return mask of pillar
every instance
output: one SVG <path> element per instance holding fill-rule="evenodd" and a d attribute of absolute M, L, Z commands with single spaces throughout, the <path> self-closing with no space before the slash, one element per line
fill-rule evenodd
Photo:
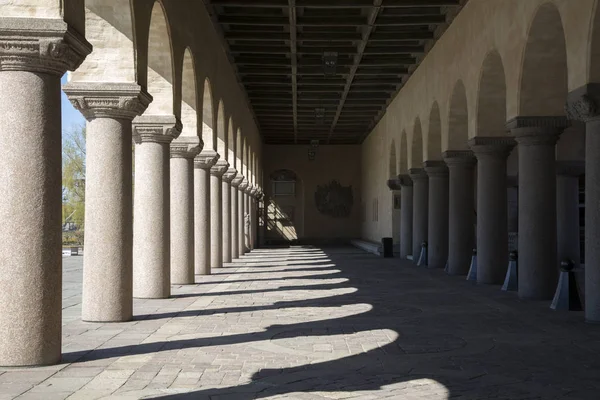
<path fill-rule="evenodd" d="M 223 263 L 222 244 L 223 227 L 222 204 L 222 178 L 229 167 L 229 163 L 223 159 L 219 159 L 215 165 L 210 170 L 210 257 L 210 261 L 211 269 L 217 268 L 221 268 Z"/>
<path fill-rule="evenodd" d="M 475 213 L 474 194 L 474 168 L 476 160 L 472 151 L 468 150 L 461 151 L 445 151 L 443 156 L 449 171 L 449 215 L 448 238 L 448 275 L 466 275 L 468 272 L 475 243 L 474 234 Z"/>
<path fill-rule="evenodd" d="M 131 320 L 133 313 L 132 291 L 133 287 L 132 252 L 133 241 L 132 172 L 132 119 L 143 113 L 152 99 L 140 86 L 134 83 L 88 83 L 70 83 L 64 86 L 64 90 L 72 103 L 87 119 L 86 136 L 85 229 L 85 255 L 83 264 L 82 320 L 92 322 L 118 322 Z"/>
<path fill-rule="evenodd" d="M 91 46 L 75 30 L 69 29 L 61 19 L 2 19 L 2 35 L 0 42 L 0 161 L 1 180 L 0 213 L 3 217 L 0 229 L 0 366 L 19 366 L 53 364 L 61 359 L 62 266 L 61 243 L 61 108 L 60 77 L 68 70 L 75 70 L 91 50 Z"/>
<path fill-rule="evenodd" d="M 239 224 L 240 220 L 239 213 L 239 209 L 238 188 L 244 178 L 238 173 L 231 183 L 231 204 L 232 238 L 231 246 L 232 248 L 232 259 L 237 259 L 240 255 L 240 243 Z"/>
<path fill-rule="evenodd" d="M 412 238 L 413 230 L 413 182 L 409 175 L 400 175 L 401 195 L 400 240 L 400 258 L 406 258 L 413 253 L 413 236 Z"/>
<path fill-rule="evenodd" d="M 210 250 L 211 219 L 210 217 L 210 170 L 219 159 L 219 155 L 213 149 L 203 149 L 201 153 L 195 157 L 194 162 L 194 243 L 195 247 L 194 256 L 195 274 L 200 275 L 211 275 Z"/>
<path fill-rule="evenodd" d="M 391 217 L 389 220 L 391 227 L 390 232 L 390 236 L 393 240 L 393 247 L 395 252 L 399 245 L 400 239 L 400 229 L 401 207 L 397 203 L 400 199 L 401 193 L 400 195 L 401 187 L 400 181 L 399 177 L 394 179 L 390 179 L 387 181 L 387 185 L 391 192 L 392 201 L 391 202 L 392 209 L 391 210 Z"/>
<path fill-rule="evenodd" d="M 584 121 L 586 125 L 585 185 L 585 316 L 586 321 L 600 323 L 600 83 L 590 83 L 569 93 L 566 108 L 569 119 Z"/>
<path fill-rule="evenodd" d="M 558 280 L 559 266 L 557 257 L 556 178 L 556 144 L 561 133 L 569 125 L 565 117 L 518 117 L 506 123 L 518 144 L 519 168 L 519 233 L 518 237 L 519 265 L 519 298 L 549 301 L 553 298 Z"/>
<path fill-rule="evenodd" d="M 257 186 L 253 186 L 253 188 L 250 194 L 250 199 L 251 209 L 250 213 L 251 219 L 251 231 L 250 238 L 251 236 L 252 249 L 257 249 L 258 219 L 258 203 L 257 199 L 259 194 L 259 190 Z"/>
<path fill-rule="evenodd" d="M 235 169 L 230 167 L 222 177 L 222 224 L 223 228 L 222 239 L 222 253 L 223 263 L 232 263 L 232 214 L 231 205 L 232 201 L 231 190 L 231 183 L 238 173 Z"/>
<path fill-rule="evenodd" d="M 171 283 L 180 285 L 195 284 L 194 260 L 194 158 L 200 151 L 203 145 L 199 137 L 181 137 L 170 144 L 170 159 L 170 203 L 171 209 L 170 213 L 171 245 Z"/>
<path fill-rule="evenodd" d="M 246 247 L 248 252 L 253 251 L 252 234 L 253 229 L 252 224 L 252 211 L 251 194 L 253 189 L 253 185 L 249 184 L 246 189 L 244 194 L 245 202 L 245 213 L 246 211 L 245 220 L 246 218 L 245 225 L 245 233 Z"/>
<path fill-rule="evenodd" d="M 133 296 L 137 298 L 169 298 L 170 292 L 170 142 L 180 134 L 182 126 L 175 116 L 163 115 L 143 115 L 133 120 L 133 126 L 135 146 L 134 222 L 133 227 Z"/>
<path fill-rule="evenodd" d="M 428 206 L 428 227 L 427 231 L 428 251 L 428 267 L 433 268 L 444 268 L 446 264 L 448 255 L 448 168 L 443 161 L 424 161 L 424 168 L 428 176 L 429 185 Z"/>
<path fill-rule="evenodd" d="M 421 246 L 422 242 L 427 241 L 428 231 L 428 208 L 429 186 L 428 177 L 424 169 L 420 168 L 413 168 L 408 171 L 413 183 L 413 261 L 417 263 L 421 250 Z"/>
<path fill-rule="evenodd" d="M 246 242 L 246 234 L 247 230 L 246 221 L 246 213 L 247 209 L 246 200 L 246 194 L 245 192 L 248 186 L 248 181 L 244 177 L 238 188 L 238 218 L 239 222 L 238 226 L 239 232 L 239 254 L 240 256 L 244 255 L 247 251 Z"/>
<path fill-rule="evenodd" d="M 476 137 L 468 141 L 470 146 L 477 159 L 477 226 L 476 230 L 477 256 L 477 282 L 481 284 L 502 284 L 505 278 L 508 260 L 507 173 L 506 175 L 507 159 L 515 145 L 514 139 L 510 137 Z"/>

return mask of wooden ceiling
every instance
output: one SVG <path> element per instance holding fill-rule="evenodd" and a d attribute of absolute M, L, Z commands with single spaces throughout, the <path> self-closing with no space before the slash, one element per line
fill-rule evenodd
<path fill-rule="evenodd" d="M 465 0 L 204 0 L 215 25 L 222 36 L 231 61 L 247 94 L 265 144 L 306 144 L 317 139 L 322 144 L 360 144 L 382 116 L 387 106 L 429 49 L 458 12 Z"/>

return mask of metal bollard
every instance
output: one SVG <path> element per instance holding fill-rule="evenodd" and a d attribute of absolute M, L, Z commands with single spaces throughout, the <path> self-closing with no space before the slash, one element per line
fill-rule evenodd
<path fill-rule="evenodd" d="M 583 308 L 574 272 L 575 263 L 571 260 L 567 259 L 561 262 L 561 270 L 557 287 L 554 298 L 551 304 L 550 309 L 557 310 L 581 311 Z"/>
<path fill-rule="evenodd" d="M 518 290 L 518 253 L 516 250 L 510 252 L 509 257 L 509 261 L 506 275 L 504 283 L 501 290 L 506 291 L 514 291 Z"/>
<path fill-rule="evenodd" d="M 427 252 L 427 248 L 428 244 L 427 241 L 423 241 L 421 247 L 421 251 L 417 264 L 417 266 L 427 266 L 427 261 L 428 263 L 427 256 L 428 258 Z"/>
<path fill-rule="evenodd" d="M 477 281 L 477 248 L 473 249 L 471 262 L 468 274 L 466 280 L 469 281 Z"/>

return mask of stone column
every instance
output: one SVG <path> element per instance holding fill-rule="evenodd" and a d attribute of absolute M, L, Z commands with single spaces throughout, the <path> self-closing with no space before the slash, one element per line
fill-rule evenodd
<path fill-rule="evenodd" d="M 557 161 L 557 256 L 559 263 L 565 259 L 569 259 L 573 261 L 576 268 L 580 266 L 581 261 L 580 246 L 579 196 L 579 177 L 585 175 L 585 166 L 584 161 Z"/>
<path fill-rule="evenodd" d="M 559 268 L 557 256 L 556 181 L 556 144 L 559 136 L 569 124 L 565 117 L 518 117 L 506 123 L 518 144 L 519 166 L 519 233 L 518 240 L 519 288 L 518 292 L 520 298 L 539 300 L 549 300 L 553 298 L 558 280 Z"/>
<path fill-rule="evenodd" d="M 469 269 L 473 250 L 475 244 L 474 233 L 475 214 L 474 195 L 474 168 L 476 160 L 472 151 L 465 150 L 463 151 L 446 151 L 443 155 L 449 170 L 449 208 L 448 253 L 448 275 L 466 275 Z"/>
<path fill-rule="evenodd" d="M 412 238 L 413 231 L 413 183 L 409 175 L 401 175 L 399 176 L 401 188 L 401 216 L 400 221 L 401 225 L 400 230 L 400 257 L 405 258 L 413 253 L 413 236 Z"/>
<path fill-rule="evenodd" d="M 257 249 L 258 219 L 258 213 L 257 208 L 258 204 L 257 199 L 259 191 L 258 186 L 253 186 L 252 190 L 250 194 L 250 201 L 251 209 L 250 213 L 251 219 L 251 232 L 250 236 L 252 245 L 252 249 Z"/>
<path fill-rule="evenodd" d="M 159 115 L 144 115 L 133 119 L 135 150 L 134 218 L 133 229 L 133 296 L 137 298 L 168 298 L 170 294 L 170 152 L 169 144 L 180 134 L 182 126 L 175 116 Z"/>
<path fill-rule="evenodd" d="M 59 361 L 61 356 L 61 285 L 62 281 L 61 230 L 61 110 L 60 77 L 68 70 L 75 70 L 91 50 L 91 46 L 75 30 L 67 29 L 67 24 L 61 20 L 45 19 L 8 18 L 0 20 L 0 164 L 1 178 L 0 213 L 3 217 L 0 228 L 0 366 L 19 366 L 53 364 Z"/>
<path fill-rule="evenodd" d="M 569 93 L 566 111 L 570 119 L 584 121 L 586 125 L 585 185 L 585 321 L 596 323 L 600 322 L 600 194 L 600 83 L 590 83 Z"/>
<path fill-rule="evenodd" d="M 389 220 L 391 226 L 390 235 L 393 240 L 393 248 L 395 252 L 399 245 L 400 241 L 400 230 L 401 208 L 397 208 L 396 205 L 397 199 L 399 199 L 401 195 L 401 183 L 399 177 L 394 179 L 389 179 L 387 182 L 387 186 L 390 190 L 392 199 L 391 206 L 391 217 Z"/>
<path fill-rule="evenodd" d="M 252 234 L 253 230 L 252 223 L 252 213 L 251 194 L 253 189 L 253 185 L 249 184 L 245 191 L 245 209 L 246 213 L 245 217 L 246 221 L 245 222 L 246 247 L 248 252 L 253 251 Z"/>
<path fill-rule="evenodd" d="M 413 261 L 417 263 L 421 250 L 421 246 L 422 242 L 427 241 L 428 233 L 428 210 L 429 186 L 428 177 L 424 169 L 420 168 L 413 168 L 408 171 L 413 182 L 413 233 L 412 237 L 413 245 Z"/>
<path fill-rule="evenodd" d="M 229 163 L 223 159 L 219 159 L 215 165 L 210 170 L 210 246 L 210 261 L 211 269 L 218 268 L 222 268 L 223 264 L 222 247 L 223 222 L 222 213 L 222 178 L 229 167 Z"/>
<path fill-rule="evenodd" d="M 194 157 L 202 150 L 203 144 L 199 137 L 181 137 L 171 143 L 170 150 L 171 158 L 170 163 L 171 179 L 170 190 L 171 219 L 170 223 L 171 229 L 171 283 L 180 285 L 195 284 L 194 260 Z"/>
<path fill-rule="evenodd" d="M 238 173 L 235 169 L 230 167 L 222 177 L 222 224 L 223 228 L 222 241 L 222 253 L 223 263 L 232 263 L 232 218 L 231 205 L 232 201 L 231 190 L 231 183 Z"/>
<path fill-rule="evenodd" d="M 507 209 L 507 159 L 515 145 L 514 139 L 510 137 L 476 137 L 469 140 L 469 144 L 477 159 L 477 226 L 476 230 L 477 238 L 477 282 L 481 284 L 502 284 L 505 278 L 508 262 L 508 232 Z"/>
<path fill-rule="evenodd" d="M 239 213 L 239 209 L 238 188 L 244 178 L 238 173 L 231 183 L 231 211 L 232 233 L 232 240 L 231 244 L 232 250 L 232 259 L 237 259 L 240 255 L 240 243 L 239 224 L 240 220 Z"/>
<path fill-rule="evenodd" d="M 133 83 L 72 83 L 65 85 L 64 90 L 72 103 L 88 120 L 86 130 L 85 233 L 85 252 L 83 271 L 82 320 L 92 322 L 115 322 L 131 320 L 133 314 L 132 281 L 133 212 L 132 203 L 132 119 L 144 112 L 152 98 L 138 85 Z"/>
<path fill-rule="evenodd" d="M 238 188 L 238 215 L 239 221 L 238 225 L 239 233 L 239 254 L 240 256 L 244 255 L 247 251 L 246 242 L 246 233 L 247 229 L 246 222 L 246 213 L 247 209 L 246 200 L 246 196 L 245 192 L 248 186 L 248 182 L 246 178 L 244 178 Z"/>
<path fill-rule="evenodd" d="M 210 251 L 211 219 L 210 215 L 211 211 L 210 192 L 210 169 L 215 165 L 220 156 L 212 149 L 204 149 L 194 160 L 194 237 L 195 251 L 194 255 L 195 271 L 196 275 L 211 275 Z"/>
<path fill-rule="evenodd" d="M 429 186 L 428 207 L 429 211 L 428 220 L 428 267 L 433 268 L 444 268 L 446 264 L 448 255 L 448 168 L 443 161 L 424 161 L 424 167 L 429 179 Z"/>

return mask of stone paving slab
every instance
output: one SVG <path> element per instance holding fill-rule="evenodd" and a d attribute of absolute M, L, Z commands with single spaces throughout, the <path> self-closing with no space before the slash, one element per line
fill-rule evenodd
<path fill-rule="evenodd" d="M 514 293 L 502 293 L 497 286 L 481 286 L 466 282 L 463 278 L 446 276 L 442 271 L 415 267 L 408 261 L 381 258 L 350 248 L 323 249 L 296 247 L 288 249 L 257 250 L 209 276 L 198 276 L 196 285 L 173 286 L 171 299 L 134 301 L 135 319 L 126 323 L 87 323 L 80 320 L 82 257 L 63 258 L 63 364 L 38 368 L 0 369 L 0 399 L 235 399 L 286 399 L 309 400 L 336 399 L 595 399 L 600 399 L 600 326 L 584 324 L 582 313 L 559 313 L 549 310 L 548 303 L 519 301 Z"/>

